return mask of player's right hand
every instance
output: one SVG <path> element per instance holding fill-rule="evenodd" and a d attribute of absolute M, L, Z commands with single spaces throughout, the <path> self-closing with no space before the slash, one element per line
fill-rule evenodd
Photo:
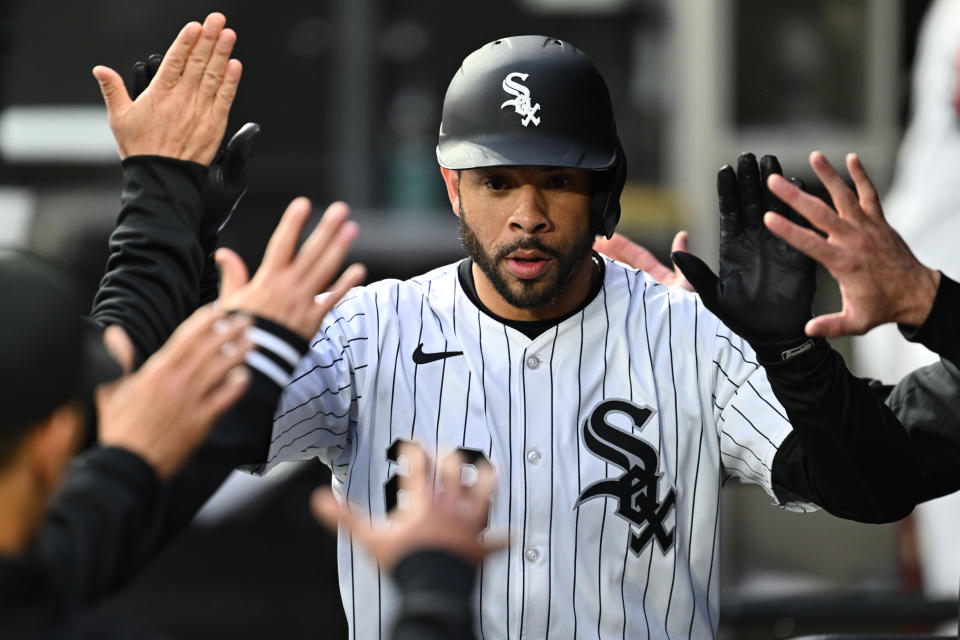
<path fill-rule="evenodd" d="M 783 173 L 775 156 L 766 155 L 761 159 L 759 167 L 752 153 L 740 155 L 736 172 L 728 165 L 721 168 L 716 179 L 720 213 L 719 278 L 703 261 L 691 254 L 680 251 L 672 255 L 673 261 L 694 287 L 706 307 L 735 332 L 748 341 L 763 359 L 777 361 L 795 354 L 794 349 L 808 342 L 803 328 L 812 315 L 811 307 L 815 290 L 815 262 L 769 232 L 763 223 L 764 212 L 772 210 L 800 223 L 802 218 L 769 192 L 765 183 L 770 175 Z"/>
<path fill-rule="evenodd" d="M 219 306 L 229 310 L 239 310 L 266 318 L 295 332 L 305 340 L 310 340 L 318 329 L 323 318 L 349 289 L 361 283 L 365 276 L 365 268 L 359 264 L 352 264 L 333 282 L 358 232 L 357 224 L 348 220 L 350 210 L 345 203 L 335 202 L 328 207 L 319 223 L 297 252 L 297 241 L 312 209 L 310 201 L 300 196 L 291 202 L 270 239 L 260 266 L 253 278 L 249 279 L 248 272 L 242 259 L 232 250 L 222 248 L 214 255 L 221 272 Z M 317 296 L 330 286 L 329 294 Z"/>

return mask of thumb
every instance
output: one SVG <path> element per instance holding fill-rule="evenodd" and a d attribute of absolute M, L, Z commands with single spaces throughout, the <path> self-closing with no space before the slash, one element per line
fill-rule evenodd
<path fill-rule="evenodd" d="M 846 318 L 842 312 L 818 316 L 808 321 L 805 326 L 805 332 L 808 336 L 815 337 L 826 337 L 826 338 L 849 335 L 856 335 L 860 333 L 853 330 L 849 327 Z"/>
<path fill-rule="evenodd" d="M 705 306 L 716 314 L 718 307 L 718 278 L 704 262 L 692 254 L 681 251 L 676 251 L 671 254 L 671 259 L 699 295 Z"/>
<path fill-rule="evenodd" d="M 231 296 L 248 282 L 249 276 L 246 265 L 235 251 L 225 248 L 219 248 L 215 254 L 215 261 L 219 268 L 221 277 L 220 290 L 220 297 L 221 299 Z"/>
<path fill-rule="evenodd" d="M 671 247 L 671 253 L 682 252 L 689 252 L 688 241 L 688 231 L 678 231 L 673 239 Z"/>
<path fill-rule="evenodd" d="M 228 142 L 225 148 L 225 161 L 227 178 L 232 182 L 237 182 L 243 179 L 246 172 L 247 162 L 253 152 L 254 144 L 260 133 L 260 124 L 252 122 L 248 122 L 235 133 Z"/>
<path fill-rule="evenodd" d="M 99 65 L 93 68 L 92 72 L 99 84 L 103 99 L 109 114 L 114 113 L 130 104 L 131 100 L 121 77 L 116 71 L 108 67 Z"/>

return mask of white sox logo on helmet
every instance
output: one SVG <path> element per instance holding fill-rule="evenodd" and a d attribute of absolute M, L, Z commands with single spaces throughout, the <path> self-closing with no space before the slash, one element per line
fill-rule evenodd
<path fill-rule="evenodd" d="M 535 115 L 540 109 L 540 103 L 532 104 L 529 88 L 518 82 L 527 80 L 529 74 L 517 72 L 512 72 L 505 77 L 502 83 L 502 87 L 505 92 L 516 97 L 513 99 L 504 101 L 500 108 L 513 106 L 516 113 L 523 117 L 522 124 L 526 128 L 531 122 L 537 127 L 540 123 L 540 118 Z"/>

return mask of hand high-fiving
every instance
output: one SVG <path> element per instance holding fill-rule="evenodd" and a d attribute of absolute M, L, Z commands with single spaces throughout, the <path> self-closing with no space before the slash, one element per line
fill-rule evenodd
<path fill-rule="evenodd" d="M 202 24 L 191 22 L 184 26 L 164 56 L 147 88 L 134 101 L 130 98 L 122 79 L 116 71 L 104 66 L 94 67 L 93 73 L 99 83 L 121 159 L 134 155 L 158 155 L 205 164 L 210 163 L 219 147 L 242 72 L 241 62 L 229 58 L 236 40 L 235 31 L 225 28 L 225 17 L 219 13 L 211 13 Z"/>

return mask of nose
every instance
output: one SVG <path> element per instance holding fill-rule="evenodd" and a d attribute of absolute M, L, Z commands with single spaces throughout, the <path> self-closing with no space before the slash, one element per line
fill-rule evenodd
<path fill-rule="evenodd" d="M 516 232 L 529 233 L 541 233 L 549 229 L 550 221 L 546 214 L 545 202 L 539 189 L 532 185 L 528 184 L 516 189 L 514 208 L 510 218 L 510 229 Z"/>

